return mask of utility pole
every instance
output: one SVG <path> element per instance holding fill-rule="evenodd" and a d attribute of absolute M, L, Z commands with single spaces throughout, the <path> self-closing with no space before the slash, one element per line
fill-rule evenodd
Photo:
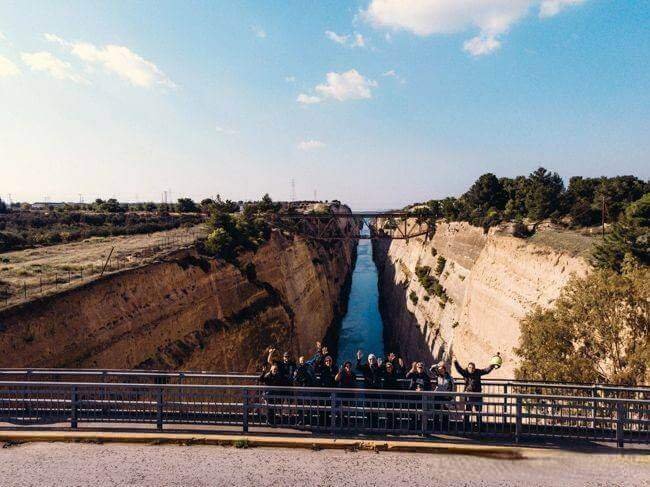
<path fill-rule="evenodd" d="M 602 232 L 602 236 L 604 239 L 605 235 L 605 198 L 603 194 L 602 199 L 601 218 Z"/>

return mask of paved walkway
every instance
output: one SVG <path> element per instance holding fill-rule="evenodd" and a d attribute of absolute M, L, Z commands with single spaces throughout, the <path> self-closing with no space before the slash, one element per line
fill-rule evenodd
<path fill-rule="evenodd" d="M 56 443 L 34 442 L 19 444 L 6 444 L 0 451 L 0 464 L 2 468 L 2 486 L 47 486 L 91 485 L 95 487 L 128 485 L 139 486 L 168 486 L 249 485 L 257 487 L 282 485 L 331 486 L 353 485 L 358 486 L 499 486 L 516 485 L 539 486 L 650 486 L 650 455 L 625 453 L 579 453 L 553 450 L 523 449 L 524 460 L 500 459 L 454 454 L 436 454 L 335 450 L 316 450 L 277 448 L 236 448 L 231 446 L 195 445 Z"/>

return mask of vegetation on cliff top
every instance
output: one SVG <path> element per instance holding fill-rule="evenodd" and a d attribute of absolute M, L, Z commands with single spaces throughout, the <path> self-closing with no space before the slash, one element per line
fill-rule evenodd
<path fill-rule="evenodd" d="M 516 376 L 523 379 L 532 380 L 572 381 L 589 383 L 646 384 L 650 381 L 650 267 L 625 264 L 621 274 L 609 269 L 597 270 L 584 279 L 575 278 L 569 282 L 552 308 L 547 310 L 535 309 L 522 320 L 520 344 L 516 352 L 522 360 Z"/>
<path fill-rule="evenodd" d="M 450 197 L 440 200 L 429 200 L 427 205 L 435 215 L 451 221 L 467 221 L 478 226 L 488 227 L 504 221 L 520 221 L 524 219 L 538 221 L 548 218 L 567 221 L 571 226 L 580 227 L 596 225 L 600 223 L 604 204 L 606 220 L 609 224 L 618 221 L 628 206 L 650 191 L 650 183 L 633 176 L 625 176 L 592 178 L 572 177 L 566 190 L 562 177 L 541 167 L 529 175 L 512 178 L 504 177 L 500 178 L 489 172 L 479 177 L 466 193 L 458 198 Z"/>

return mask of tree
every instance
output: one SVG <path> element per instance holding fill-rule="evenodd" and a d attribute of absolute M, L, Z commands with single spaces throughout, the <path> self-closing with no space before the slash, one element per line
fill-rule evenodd
<path fill-rule="evenodd" d="M 648 193 L 628 207 L 618 223 L 614 224 L 610 233 L 606 235 L 603 241 L 594 248 L 591 261 L 594 267 L 613 270 L 621 273 L 625 260 L 635 262 L 640 265 L 650 265 L 650 193 Z"/>
<path fill-rule="evenodd" d="M 8 211 L 7 205 L 6 205 L 4 201 L 0 198 L 0 214 L 7 213 Z"/>
<path fill-rule="evenodd" d="M 541 220 L 550 217 L 560 208 L 561 196 L 564 189 L 564 185 L 560 176 L 556 173 L 552 173 L 541 167 L 529 175 L 526 191 L 525 204 L 528 218 L 535 220 Z"/>
<path fill-rule="evenodd" d="M 650 190 L 650 185 L 642 180 L 633 176 L 619 176 L 611 178 L 600 178 L 600 185 L 595 189 L 592 205 L 599 213 L 604 200 L 609 221 L 615 222 L 621 217 L 627 206 L 640 198 Z"/>
<path fill-rule="evenodd" d="M 506 202 L 504 210 L 504 217 L 510 219 L 523 219 L 526 215 L 526 208 L 525 201 L 528 182 L 526 176 L 519 176 L 513 179 L 511 178 L 501 178 L 500 182 L 506 196 Z"/>
<path fill-rule="evenodd" d="M 190 198 L 179 198 L 177 202 L 177 208 L 178 212 L 183 213 L 195 213 L 199 211 L 199 209 L 194 201 Z"/>
<path fill-rule="evenodd" d="M 535 380 L 589 382 L 600 382 L 631 385 L 647 383 L 650 378 L 650 267 L 631 267 L 626 272 L 619 274 L 611 270 L 597 270 L 585 278 L 573 278 L 562 291 L 553 308 L 547 310 L 535 309 L 520 322 L 521 332 L 519 347 L 515 350 L 522 360 L 516 375 L 518 379 Z"/>
<path fill-rule="evenodd" d="M 601 183 L 601 179 L 595 178 L 584 178 L 580 176 L 570 177 L 568 189 L 563 198 L 563 207 L 570 217 L 572 225 L 577 226 L 589 226 L 599 223 L 601 215 L 600 206 L 594 208 L 594 198 L 596 190 Z"/>
<path fill-rule="evenodd" d="M 491 207 L 499 210 L 503 210 L 507 200 L 506 197 L 507 196 L 501 183 L 493 173 L 487 173 L 480 176 L 463 196 L 464 203 L 469 206 L 471 211 L 477 210 L 484 215 Z"/>

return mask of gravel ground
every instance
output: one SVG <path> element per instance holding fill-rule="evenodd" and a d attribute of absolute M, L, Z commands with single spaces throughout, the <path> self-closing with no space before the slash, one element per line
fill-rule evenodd
<path fill-rule="evenodd" d="M 650 455 L 632 454 L 591 454 L 560 451 L 527 451 L 525 460 L 499 460 L 457 455 L 421 454 L 364 451 L 350 452 L 335 450 L 272 449 L 264 448 L 238 449 L 232 447 L 200 446 L 56 443 L 27 443 L 6 446 L 0 450 L 1 485 L 6 486 L 134 486 L 162 486 L 253 485 L 257 487 L 287 485 L 332 486 L 352 485 L 359 486 L 447 486 L 497 486 L 514 485 L 541 486 L 637 486 L 650 485 Z"/>

